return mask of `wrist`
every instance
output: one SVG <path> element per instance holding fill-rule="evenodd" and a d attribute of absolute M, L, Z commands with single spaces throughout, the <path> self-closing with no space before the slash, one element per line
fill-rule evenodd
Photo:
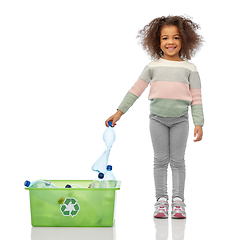
<path fill-rule="evenodd" d="M 116 114 L 120 116 L 124 115 L 123 114 L 123 112 L 119 110 L 117 110 Z"/>

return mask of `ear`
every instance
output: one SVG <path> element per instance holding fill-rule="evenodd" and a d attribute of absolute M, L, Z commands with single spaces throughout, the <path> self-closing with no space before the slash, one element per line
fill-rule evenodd
<path fill-rule="evenodd" d="M 162 56 L 163 56 L 164 53 L 163 52 L 161 48 L 160 48 L 159 52 L 161 57 Z"/>

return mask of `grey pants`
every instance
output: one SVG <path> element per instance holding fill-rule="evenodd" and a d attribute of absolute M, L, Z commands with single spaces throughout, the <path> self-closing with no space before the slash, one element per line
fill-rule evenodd
<path fill-rule="evenodd" d="M 172 170 L 172 182 L 173 180 L 172 198 L 179 196 L 183 201 L 184 199 L 185 173 L 185 160 L 184 158 L 189 129 L 188 117 L 188 113 L 180 117 L 161 117 L 151 113 L 150 116 L 150 131 L 154 153 L 154 177 L 156 194 L 156 198 L 165 197 L 168 199 L 167 184 L 167 171 L 169 162 Z"/>

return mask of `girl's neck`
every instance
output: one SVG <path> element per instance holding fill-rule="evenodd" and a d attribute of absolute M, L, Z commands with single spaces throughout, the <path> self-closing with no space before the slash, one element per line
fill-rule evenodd
<path fill-rule="evenodd" d="M 183 62 L 185 61 L 181 59 L 179 60 L 171 60 L 173 59 L 169 60 L 171 59 L 161 58 L 163 60 L 173 62 Z"/>
<path fill-rule="evenodd" d="M 175 57 L 171 58 L 164 56 L 162 58 L 163 60 L 172 61 L 185 61 L 183 60 L 179 57 Z"/>

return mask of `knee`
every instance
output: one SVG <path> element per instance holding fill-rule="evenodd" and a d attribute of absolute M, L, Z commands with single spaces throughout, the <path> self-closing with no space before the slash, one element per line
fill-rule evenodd
<path fill-rule="evenodd" d="M 167 167 L 169 163 L 169 157 L 168 155 L 158 154 L 159 155 L 155 155 L 154 158 L 154 166 L 157 167 Z"/>
<path fill-rule="evenodd" d="M 185 168 L 185 162 L 184 158 L 176 159 L 174 159 L 170 158 L 170 164 L 171 168 Z"/>

